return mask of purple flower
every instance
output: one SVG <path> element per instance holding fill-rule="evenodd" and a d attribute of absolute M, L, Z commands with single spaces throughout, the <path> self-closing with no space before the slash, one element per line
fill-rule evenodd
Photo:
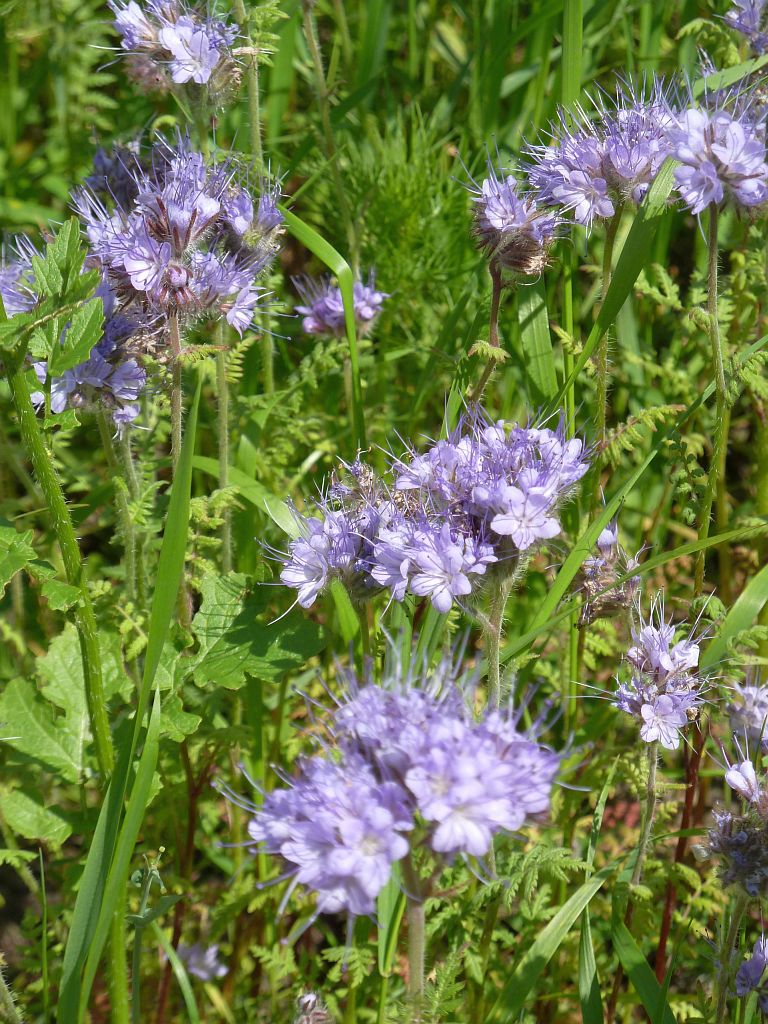
<path fill-rule="evenodd" d="M 652 704 L 644 703 L 641 707 L 640 711 L 643 722 L 640 732 L 641 738 L 648 743 L 658 741 L 666 749 L 678 749 L 681 730 L 687 725 L 686 707 L 693 704 L 689 696 L 661 695 L 654 700 Z"/>
<path fill-rule="evenodd" d="M 472 584 L 469 579 L 469 574 L 484 574 L 488 565 L 497 560 L 490 545 L 481 543 L 472 538 L 454 534 L 449 524 L 445 524 L 438 530 L 422 530 L 418 532 L 413 548 L 413 560 L 409 588 L 416 596 L 429 596 L 434 607 L 442 613 L 448 613 L 455 598 L 465 597 L 472 592 Z"/>
<path fill-rule="evenodd" d="M 676 116 L 668 131 L 675 157 L 682 164 L 675 171 L 678 192 L 693 214 L 698 214 L 711 204 L 719 204 L 729 199 L 744 207 L 754 207 L 768 200 L 768 166 L 765 161 L 766 155 L 764 130 L 751 122 L 746 113 L 736 116 L 723 109 L 709 110 L 702 108 L 690 107 Z"/>
<path fill-rule="evenodd" d="M 341 289 L 327 278 L 315 279 L 308 277 L 294 277 L 293 282 L 303 300 L 303 304 L 295 306 L 296 312 L 303 316 L 302 327 L 307 334 L 329 334 L 341 337 L 345 332 L 345 318 Z M 388 294 L 375 290 L 375 275 L 371 271 L 367 285 L 359 280 L 354 283 L 353 292 L 354 320 L 358 331 L 363 334 L 370 330 Z"/>
<path fill-rule="evenodd" d="M 264 293 L 255 283 L 275 256 L 278 224 L 264 232 L 261 225 L 253 228 L 253 197 L 237 183 L 236 166 L 226 161 L 208 168 L 202 155 L 191 150 L 187 140 L 179 139 L 175 147 L 161 141 L 153 147 L 146 171 L 137 160 L 132 170 L 135 188 L 123 191 L 129 202 L 112 210 L 88 187 L 76 191 L 74 205 L 85 225 L 94 252 L 120 301 L 120 308 L 156 325 L 156 329 L 167 333 L 170 316 L 183 316 L 184 322 L 205 316 L 224 317 L 241 335 L 251 326 Z"/>
<path fill-rule="evenodd" d="M 768 962 L 768 941 L 762 935 L 756 942 L 751 956 L 739 967 L 736 977 L 736 995 L 742 998 L 759 987 Z"/>
<path fill-rule="evenodd" d="M 202 8 L 186 6 L 181 0 L 146 0 L 143 7 L 133 0 L 109 0 L 109 5 L 115 15 L 115 27 L 122 38 L 122 49 L 128 53 L 128 72 L 137 84 L 151 91 L 166 91 L 174 85 L 193 84 L 206 87 L 210 96 L 215 100 L 220 98 L 239 82 L 239 71 L 231 49 L 239 30 L 225 21 L 209 17 Z"/>
<path fill-rule="evenodd" d="M 725 14 L 725 20 L 728 24 L 746 37 L 752 49 L 757 55 L 761 55 L 768 50 L 768 34 L 765 30 L 765 0 L 733 0 L 731 9 Z"/>
<path fill-rule="evenodd" d="M 219 959 L 219 947 L 216 943 L 206 947 L 199 943 L 188 945 L 184 943 L 178 943 L 177 953 L 181 960 L 185 963 L 188 973 L 207 983 L 223 977 L 227 974 L 227 966 Z"/>
<path fill-rule="evenodd" d="M 768 686 L 749 684 L 740 685 L 736 683 L 733 688 L 735 692 L 735 700 L 727 705 L 732 731 L 736 734 L 743 734 L 749 743 L 760 744 L 763 748 L 768 747 Z"/>
<path fill-rule="evenodd" d="M 757 802 L 761 795 L 762 791 L 757 779 L 754 767 L 751 761 L 745 760 L 737 765 L 732 765 L 726 770 L 725 777 L 726 783 L 748 802 L 752 803 Z"/>

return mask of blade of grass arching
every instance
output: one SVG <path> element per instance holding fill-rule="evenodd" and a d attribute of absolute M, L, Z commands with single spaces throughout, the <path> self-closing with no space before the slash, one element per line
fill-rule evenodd
<path fill-rule="evenodd" d="M 544 282 L 540 280 L 532 284 L 521 288 L 518 294 L 518 302 L 520 329 L 520 338 L 524 359 L 526 377 L 530 383 L 529 397 L 532 408 L 539 408 L 546 402 L 551 400 L 557 392 L 557 379 L 547 311 Z"/>
<path fill-rule="evenodd" d="M 336 276 L 343 300 L 352 382 L 352 396 L 351 423 L 353 443 L 356 451 L 366 448 L 365 428 L 357 340 L 354 315 L 354 277 L 350 266 L 343 258 L 321 235 L 291 212 L 281 207 L 287 229 L 295 239 L 305 246 Z"/>
<path fill-rule="evenodd" d="M 588 361 L 599 341 L 615 321 L 622 306 L 629 296 L 636 280 L 651 255 L 654 238 L 660 222 L 666 211 L 666 204 L 674 182 L 673 171 L 675 163 L 669 158 L 658 173 L 635 217 L 616 264 L 606 296 L 594 325 L 581 353 L 572 370 L 549 408 L 549 412 L 555 412 L 561 405 L 567 393 Z"/>
<path fill-rule="evenodd" d="M 538 979 L 574 925 L 593 897 L 616 870 L 617 865 L 613 864 L 594 874 L 580 886 L 547 924 L 508 977 L 495 1004 L 487 1018 L 489 1024 L 506 1024 L 517 1019 L 522 1010 Z"/>
<path fill-rule="evenodd" d="M 98 908 L 98 917 L 88 952 L 79 997 L 78 1021 L 84 1020 L 91 991 L 112 919 L 120 896 L 125 890 L 136 840 L 145 814 L 158 757 L 161 714 L 159 692 L 156 690 L 147 730 L 145 744 L 138 763 L 135 780 L 118 837 L 101 904 Z M 71 1018 L 66 1024 L 74 1024 Z"/>
<path fill-rule="evenodd" d="M 295 539 L 300 533 L 297 523 L 285 502 L 273 494 L 259 482 L 254 480 L 241 470 L 231 465 L 228 468 L 229 484 L 235 491 L 261 511 L 266 513 L 288 536 Z M 217 460 L 203 456 L 194 456 L 192 461 L 193 469 L 199 470 L 218 479 L 219 465 Z"/>
<path fill-rule="evenodd" d="M 186 1018 L 189 1024 L 200 1024 L 200 1018 L 195 998 L 186 969 L 172 945 L 156 921 L 152 921 L 149 927 L 158 944 L 162 949 L 170 964 L 185 1003 L 187 1014 Z"/>
<path fill-rule="evenodd" d="M 652 1024 L 676 1024 L 676 1019 L 652 970 L 628 929 L 621 920 L 614 915 L 611 933 L 614 949 Z"/>
<path fill-rule="evenodd" d="M 701 667 L 705 669 L 713 666 L 723 659 L 727 653 L 729 640 L 741 631 L 749 628 L 754 625 L 760 612 L 768 600 L 768 565 L 765 565 L 750 581 L 728 612 L 720 630 L 714 640 L 709 644 L 700 660 Z"/>

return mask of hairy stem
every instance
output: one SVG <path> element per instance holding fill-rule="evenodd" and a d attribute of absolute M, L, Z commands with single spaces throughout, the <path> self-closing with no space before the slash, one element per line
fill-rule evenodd
<path fill-rule="evenodd" d="M 595 461 L 595 479 L 593 491 L 593 510 L 600 502 L 600 462 L 606 442 L 607 428 L 607 411 L 609 384 L 608 357 L 608 332 L 604 332 L 599 344 L 596 359 L 596 435 L 597 453 Z M 610 285 L 612 270 L 614 246 L 624 207 L 619 205 L 607 225 L 603 257 L 602 280 L 602 301 L 604 302 Z"/>
<path fill-rule="evenodd" d="M 504 611 L 510 591 L 515 583 L 516 574 L 496 580 L 493 587 L 491 608 L 486 631 L 486 647 L 488 666 L 488 706 L 493 709 L 498 708 L 501 702 L 500 651 Z"/>
<path fill-rule="evenodd" d="M 38 480 L 52 518 L 54 529 L 61 552 L 68 583 L 78 589 L 80 597 L 75 613 L 75 621 L 78 632 L 83 667 L 86 699 L 90 724 L 95 744 L 97 760 L 102 776 L 110 775 L 114 766 L 114 755 L 103 685 L 101 657 L 95 618 L 85 575 L 83 562 L 68 507 L 50 453 L 47 448 L 32 403 L 21 360 L 16 366 L 8 365 L 8 379 L 13 403 L 19 422 L 22 440 Z"/>
<path fill-rule="evenodd" d="M 4 974 L 5 962 L 4 958 L 0 954 L 0 1019 L 8 1024 L 23 1024 L 23 1018 L 17 1007 L 12 993 L 5 980 Z"/>
<path fill-rule="evenodd" d="M 98 410 L 97 420 L 107 464 L 114 477 L 114 494 L 117 513 L 125 551 L 125 573 L 126 589 L 130 600 L 135 602 L 137 595 L 137 552 L 136 529 L 131 517 L 127 490 L 122 486 L 119 479 L 120 467 L 112 436 L 108 417 L 104 410 Z"/>
<path fill-rule="evenodd" d="M 112 1024 L 129 1024 L 130 1017 L 126 952 L 125 929 L 126 899 L 124 894 L 118 901 L 110 926 L 109 987 Z M 138 985 L 138 978 L 133 978 L 133 984 Z"/>
<path fill-rule="evenodd" d="M 757 422 L 756 427 L 756 510 L 758 515 L 768 518 L 768 408 L 761 404 L 756 411 Z M 762 607 L 758 620 L 761 625 L 768 626 L 768 603 Z M 768 543 L 764 538 L 761 544 L 762 563 L 768 562 Z M 760 653 L 763 658 L 768 658 L 768 638 L 761 643 Z"/>
<path fill-rule="evenodd" d="M 183 398 L 183 386 L 180 333 L 178 315 L 174 313 L 169 316 L 168 322 L 172 364 L 171 411 L 171 449 L 172 479 L 175 480 L 182 446 Z M 188 630 L 191 625 L 192 613 L 191 600 L 185 577 L 183 574 L 179 592 L 178 605 L 180 626 Z"/>
<path fill-rule="evenodd" d="M 639 840 L 637 857 L 631 879 L 631 886 L 638 886 L 641 880 L 645 857 L 654 821 L 656 805 L 656 784 L 658 749 L 658 740 L 647 744 L 648 773 L 646 785 L 646 795 L 640 840 Z"/>
<path fill-rule="evenodd" d="M 249 134 L 252 162 L 256 171 L 259 175 L 264 174 L 261 123 L 258 53 L 250 53 L 246 65 L 246 77 L 248 96 L 249 126 Z M 235 17 L 243 29 L 247 31 L 249 42 L 252 43 L 250 27 L 250 19 L 243 0 L 234 0 L 234 9 Z"/>
<path fill-rule="evenodd" d="M 492 288 L 489 324 L 489 345 L 494 349 L 500 349 L 500 342 L 498 328 L 498 321 L 502 288 L 502 277 L 501 270 L 494 259 L 490 261 L 489 272 L 492 282 Z M 480 401 L 486 386 L 497 365 L 497 360 L 491 358 L 484 369 L 479 382 L 470 396 L 470 402 L 475 403 Z"/>
<path fill-rule="evenodd" d="M 122 429 L 119 434 L 118 451 L 123 474 L 131 501 L 138 504 L 141 498 L 141 485 L 132 454 L 130 430 Z M 137 597 L 139 605 L 143 610 L 146 604 L 145 558 L 146 538 L 145 530 L 136 529 L 136 571 Z"/>
<path fill-rule="evenodd" d="M 229 474 L 229 384 L 227 376 L 227 352 L 223 350 L 217 352 L 216 361 L 216 372 L 218 407 L 217 421 L 219 473 L 218 478 L 219 488 L 223 490 L 228 486 Z M 222 571 L 227 574 L 233 568 L 232 550 L 232 516 L 230 507 L 226 507 L 222 512 L 221 543 L 221 557 Z M 216 327 L 216 335 L 217 343 L 223 346 L 224 338 L 223 324 L 220 320 Z"/>
<path fill-rule="evenodd" d="M 409 854 L 401 863 L 406 894 L 406 916 L 408 928 L 408 993 L 412 1006 L 412 1020 L 415 1024 L 422 1019 L 421 1007 L 424 991 L 426 940 L 424 895 L 421 884 Z"/>
<path fill-rule="evenodd" d="M 721 471 L 724 466 L 728 432 L 727 399 L 723 349 L 718 320 L 718 206 L 713 203 L 709 208 L 708 247 L 708 286 L 707 305 L 712 363 L 714 372 L 716 395 L 715 423 L 712 455 L 699 517 L 698 536 L 699 541 L 706 540 L 709 534 L 711 513 Z M 705 562 L 705 553 L 702 549 L 697 555 L 695 567 L 694 594 L 699 597 L 703 590 Z"/>

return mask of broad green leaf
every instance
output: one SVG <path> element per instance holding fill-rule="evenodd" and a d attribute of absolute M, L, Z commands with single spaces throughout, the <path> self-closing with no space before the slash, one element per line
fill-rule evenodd
<path fill-rule="evenodd" d="M 520 288 L 518 295 L 520 334 L 526 376 L 530 383 L 530 400 L 532 408 L 537 408 L 553 398 L 557 391 L 557 382 L 543 280 L 540 280 Z"/>
<path fill-rule="evenodd" d="M 340 632 L 345 645 L 352 643 L 360 630 L 360 622 L 350 599 L 348 592 L 340 580 L 334 579 L 331 583 L 330 590 L 332 599 L 337 613 Z"/>
<path fill-rule="evenodd" d="M 4 593 L 7 585 L 18 571 L 24 568 L 37 557 L 32 545 L 33 531 L 20 532 L 13 526 L 0 525 L 0 598 Z"/>
<path fill-rule="evenodd" d="M 0 810 L 5 821 L 13 832 L 27 839 L 45 842 L 58 848 L 73 833 L 72 825 L 54 809 L 44 806 L 39 795 L 30 793 L 20 788 L 0 793 Z"/>
<path fill-rule="evenodd" d="M 229 486 L 233 487 L 239 494 L 261 511 L 265 511 L 280 528 L 292 538 L 299 537 L 298 523 L 283 499 L 278 498 L 260 483 L 250 478 L 247 474 L 233 466 L 228 466 Z M 194 456 L 193 466 L 215 478 L 219 475 L 218 461 L 208 457 Z"/>
<path fill-rule="evenodd" d="M 102 336 L 104 319 L 103 304 L 101 298 L 95 298 L 85 304 L 75 312 L 65 330 L 60 344 L 54 343 L 48 357 L 48 371 L 51 376 L 58 376 L 87 360 L 94 346 Z"/>
<path fill-rule="evenodd" d="M 614 949 L 652 1024 L 676 1024 L 676 1019 L 646 958 L 638 947 L 633 937 L 622 921 L 613 917 L 611 933 Z"/>
<path fill-rule="evenodd" d="M 521 1012 L 536 982 L 577 920 L 596 893 L 614 872 L 618 866 L 614 864 L 606 867 L 594 874 L 577 889 L 542 930 L 538 937 L 528 949 L 504 983 L 498 999 L 487 1018 L 490 1024 L 505 1024 L 516 1019 Z"/>
<path fill-rule="evenodd" d="M 763 68 L 768 64 L 768 53 L 698 79 L 693 85 L 693 95 L 697 98 L 707 94 L 711 95 L 719 90 L 727 89 L 741 81 L 750 77 Z"/>
<path fill-rule="evenodd" d="M 72 783 L 81 784 L 84 768 L 84 736 L 78 724 L 78 716 L 56 715 L 53 709 L 38 693 L 31 682 L 21 679 L 14 679 L 7 683 L 0 697 L 0 716 L 5 744 Z"/>
<path fill-rule="evenodd" d="M 277 680 L 287 672 L 304 665 L 308 659 L 322 649 L 324 642 L 320 628 L 298 612 L 291 612 L 277 621 L 269 622 L 265 615 L 266 597 L 265 588 L 252 588 L 247 578 L 241 574 L 231 573 L 225 577 L 206 576 L 201 584 L 202 604 L 193 622 L 193 630 L 201 647 L 192 665 L 195 681 L 201 686 L 211 683 L 234 689 L 243 685 L 247 675 L 266 680 Z"/>
<path fill-rule="evenodd" d="M 599 980 L 592 942 L 591 929 L 588 909 L 583 913 L 579 952 L 578 981 L 579 995 L 582 1012 L 582 1024 L 603 1024 L 604 1013 Z"/>
<path fill-rule="evenodd" d="M 729 640 L 741 631 L 749 628 L 755 623 L 760 612 L 768 600 L 768 565 L 766 565 L 752 578 L 729 611 L 716 637 L 707 647 L 701 659 L 701 668 L 710 668 L 719 662 L 727 653 Z"/>

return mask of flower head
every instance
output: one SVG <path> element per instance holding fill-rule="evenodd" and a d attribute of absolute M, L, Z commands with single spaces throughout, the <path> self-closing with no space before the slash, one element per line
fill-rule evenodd
<path fill-rule="evenodd" d="M 328 278 L 294 277 L 293 282 L 303 300 L 295 309 L 303 317 L 302 328 L 308 334 L 343 336 L 345 332 L 345 314 L 341 289 Z M 354 318 L 358 332 L 364 334 L 370 331 L 381 310 L 384 301 L 389 295 L 375 289 L 375 275 L 371 271 L 367 284 L 359 280 L 354 282 L 353 293 Z"/>
<path fill-rule="evenodd" d="M 193 84 L 205 88 L 212 99 L 218 100 L 236 87 L 240 76 L 232 48 L 239 29 L 225 20 L 211 17 L 201 8 L 188 5 L 181 0 L 147 0 L 141 5 L 134 0 L 108 0 L 115 17 L 114 25 L 121 38 L 121 49 L 127 53 L 127 70 L 134 82 L 147 91 L 165 92 L 179 85 Z"/>
<path fill-rule="evenodd" d="M 188 973 L 206 982 L 224 977 L 227 973 L 227 966 L 219 959 L 219 947 L 216 943 L 204 947 L 200 942 L 189 945 L 182 942 L 177 946 L 177 953 L 186 966 Z"/>
<path fill-rule="evenodd" d="M 274 221 L 267 230 L 254 215 L 254 200 L 246 187 L 238 183 L 236 166 L 226 161 L 208 167 L 202 155 L 191 149 L 187 140 L 180 138 L 174 146 L 160 140 L 152 149 L 147 170 L 137 162 L 132 171 L 135 187 L 122 193 L 130 198 L 128 204 L 106 203 L 92 187 L 85 186 L 75 193 L 74 206 L 84 223 L 93 252 L 117 298 L 119 310 L 156 324 L 161 333 L 167 333 L 171 316 L 183 324 L 202 317 L 223 316 L 241 334 L 251 325 L 258 303 L 264 294 L 256 283 L 276 255 L 277 227 Z"/>
<path fill-rule="evenodd" d="M 768 687 L 757 682 L 733 685 L 733 700 L 727 705 L 731 728 L 734 734 L 744 736 L 748 743 L 768 747 Z"/>
<path fill-rule="evenodd" d="M 761 55 L 768 51 L 768 33 L 766 29 L 766 19 L 765 0 L 732 0 L 731 9 L 725 14 L 725 21 L 733 28 L 745 36 L 755 54 Z"/>

